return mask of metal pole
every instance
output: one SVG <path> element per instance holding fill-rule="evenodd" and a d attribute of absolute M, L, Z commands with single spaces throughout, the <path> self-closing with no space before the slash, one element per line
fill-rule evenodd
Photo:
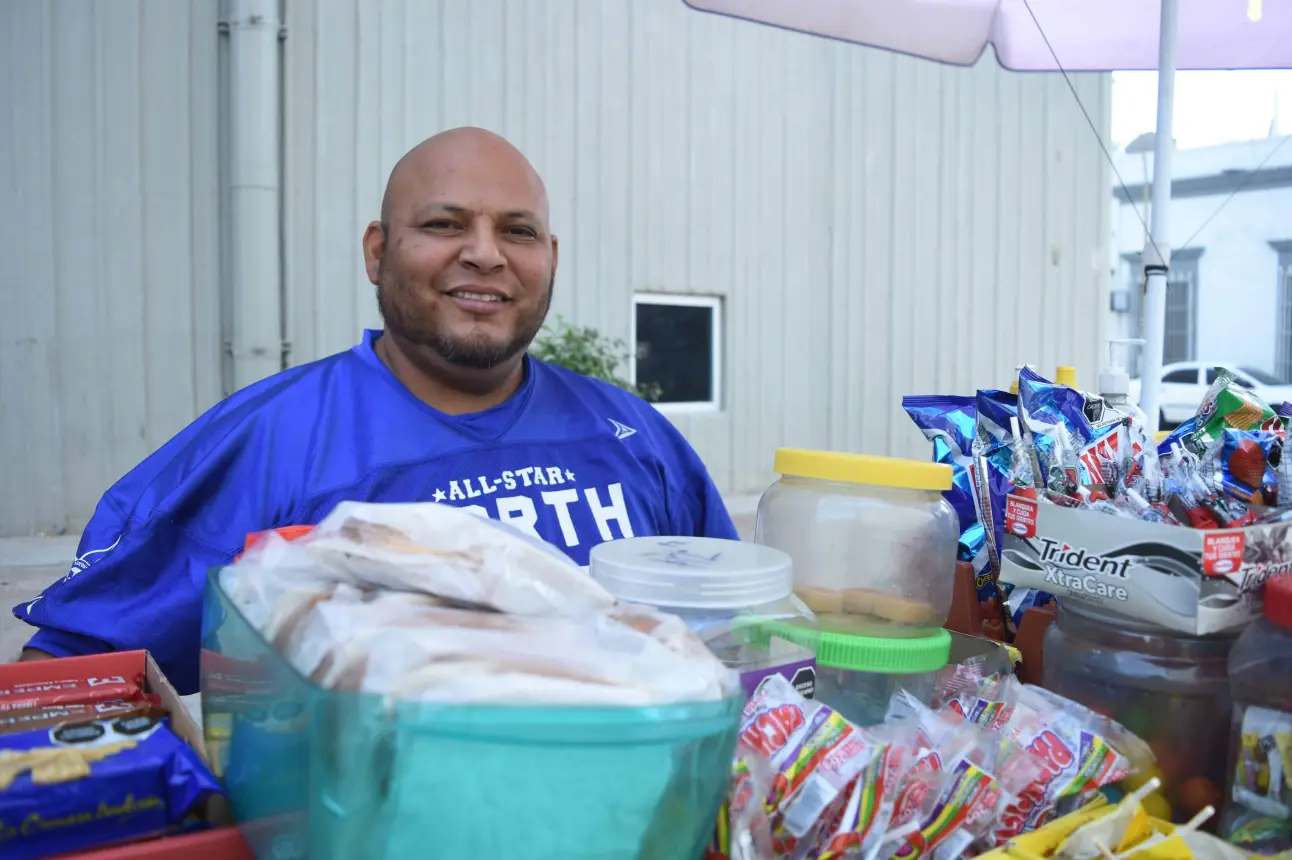
<path fill-rule="evenodd" d="M 1160 387 L 1163 359 L 1167 278 L 1170 256 L 1168 241 L 1168 224 L 1173 146 L 1173 112 L 1178 26 L 1178 0 L 1161 0 L 1158 91 L 1149 234 L 1142 257 L 1147 282 L 1144 306 L 1144 346 L 1140 407 L 1155 427 L 1160 413 Z"/>
<path fill-rule="evenodd" d="M 233 368 L 233 389 L 239 389 L 282 369 L 279 129 L 279 0 L 233 0 L 229 29 L 230 85 L 231 280 L 232 316 L 228 342 Z"/>

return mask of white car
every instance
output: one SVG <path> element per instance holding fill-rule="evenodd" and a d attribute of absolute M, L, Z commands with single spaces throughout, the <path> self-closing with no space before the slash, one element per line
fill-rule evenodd
<path fill-rule="evenodd" d="M 1159 401 L 1161 429 L 1171 429 L 1195 415 L 1207 389 L 1214 382 L 1216 366 L 1225 367 L 1234 372 L 1238 383 L 1249 389 L 1276 409 L 1283 401 L 1292 401 L 1292 385 L 1264 371 L 1245 366 L 1238 366 L 1224 362 L 1209 362 L 1191 361 L 1165 365 L 1162 372 Z M 1141 384 L 1140 379 L 1131 379 L 1129 397 L 1131 402 L 1139 403 Z"/>

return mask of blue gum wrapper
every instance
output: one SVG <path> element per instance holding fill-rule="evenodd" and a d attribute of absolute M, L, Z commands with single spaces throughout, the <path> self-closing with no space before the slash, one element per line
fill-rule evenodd
<path fill-rule="evenodd" d="M 1196 427 L 1196 417 L 1191 417 L 1174 429 L 1157 447 L 1159 457 L 1166 457 L 1172 454 L 1173 445 L 1179 444 L 1185 450 L 1192 450 L 1191 446 L 1185 444 L 1195 435 Z"/>
<path fill-rule="evenodd" d="M 92 749 L 123 741 L 136 744 L 89 763 L 90 775 L 68 781 L 45 784 L 33 783 L 31 771 L 21 772 L 6 789 L 0 791 L 0 856 L 8 860 L 27 860 L 99 847 L 160 834 L 178 826 L 199 802 L 221 788 L 193 749 L 169 729 L 169 717 L 135 715 L 0 736 L 0 751 L 18 752 L 52 748 Z"/>
<path fill-rule="evenodd" d="M 973 398 L 935 395 L 914 395 L 903 397 L 902 406 L 920 430 L 934 445 L 934 461 L 952 466 L 953 486 L 943 495 L 956 511 L 962 533 L 977 522 L 971 480 L 968 469 L 971 463 L 976 419 Z"/>
<path fill-rule="evenodd" d="M 1275 411 L 1278 416 L 1286 418 L 1292 418 L 1292 402 L 1286 402 L 1281 403 Z"/>

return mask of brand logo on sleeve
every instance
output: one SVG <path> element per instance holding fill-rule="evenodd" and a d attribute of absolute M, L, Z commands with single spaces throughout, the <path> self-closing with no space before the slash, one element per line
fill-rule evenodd
<path fill-rule="evenodd" d="M 620 440 L 625 439 L 637 433 L 636 429 L 628 426 L 614 419 L 606 419 L 611 423 L 615 430 L 615 438 Z"/>

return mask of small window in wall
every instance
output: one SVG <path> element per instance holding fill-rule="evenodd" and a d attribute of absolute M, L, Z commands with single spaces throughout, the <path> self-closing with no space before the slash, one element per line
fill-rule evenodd
<path fill-rule="evenodd" d="M 721 403 L 722 307 L 718 297 L 642 293 L 634 296 L 632 379 L 651 400 L 663 407 L 682 410 L 717 410 Z"/>
<path fill-rule="evenodd" d="M 1292 240 L 1272 243 L 1278 255 L 1276 291 L 1276 343 L 1274 375 L 1283 380 L 1292 380 Z"/>
<path fill-rule="evenodd" d="M 1197 257 L 1173 256 L 1167 280 L 1163 357 L 1163 364 L 1194 360 L 1196 351 Z"/>

